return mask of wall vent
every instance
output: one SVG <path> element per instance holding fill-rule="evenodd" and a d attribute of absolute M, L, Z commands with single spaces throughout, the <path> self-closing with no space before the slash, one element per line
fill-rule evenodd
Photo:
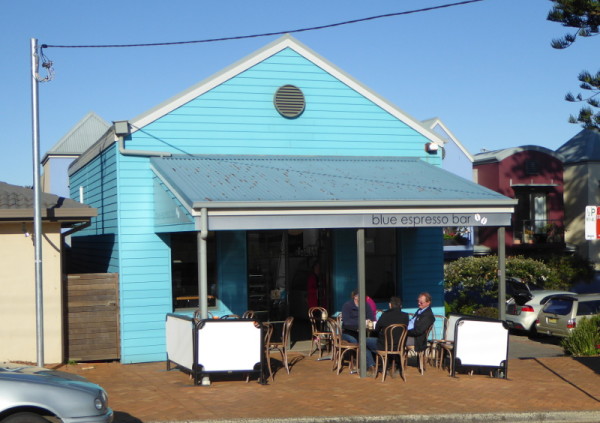
<path fill-rule="evenodd" d="M 303 113 L 305 106 L 305 99 L 301 90 L 297 87 L 293 85 L 284 85 L 276 91 L 274 99 L 274 104 L 277 111 L 283 116 L 290 119 L 299 117 Z"/>

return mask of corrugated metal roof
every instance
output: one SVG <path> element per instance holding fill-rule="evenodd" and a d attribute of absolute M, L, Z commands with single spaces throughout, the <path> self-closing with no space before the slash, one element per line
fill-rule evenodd
<path fill-rule="evenodd" d="M 226 207 L 228 203 L 257 203 L 255 207 L 263 203 L 281 203 L 291 207 L 296 203 L 323 203 L 350 202 L 389 205 L 406 202 L 419 203 L 450 203 L 463 204 L 473 202 L 484 205 L 496 205 L 513 206 L 514 200 L 416 158 L 360 157 L 271 156 L 196 155 L 152 158 L 151 163 L 155 173 L 187 202 L 190 207 Z"/>
<path fill-rule="evenodd" d="M 543 146 L 531 145 L 523 145 L 525 146 L 513 147 L 503 149 L 478 153 L 473 156 L 474 160 L 474 164 L 481 164 L 501 161 L 515 154 L 527 151 L 534 151 L 544 153 L 561 160 L 562 156 L 558 153 Z"/>
<path fill-rule="evenodd" d="M 45 162 L 48 156 L 79 155 L 85 151 L 99 139 L 111 126 L 110 124 L 93 112 L 90 112 L 85 116 L 65 135 L 45 154 L 43 162 Z"/>
<path fill-rule="evenodd" d="M 600 132 L 592 129 L 584 129 L 568 141 L 556 150 L 556 151 L 564 157 L 563 163 L 567 164 L 572 163 L 576 163 L 590 161 L 600 161 Z"/>

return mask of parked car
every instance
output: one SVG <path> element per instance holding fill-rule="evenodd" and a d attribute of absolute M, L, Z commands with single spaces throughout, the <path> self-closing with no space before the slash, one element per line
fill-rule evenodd
<path fill-rule="evenodd" d="M 576 295 L 576 293 L 563 290 L 547 290 L 539 289 L 521 281 L 519 278 L 507 278 L 506 282 L 507 292 L 511 297 L 506 303 L 506 321 L 509 328 L 534 335 L 537 329 L 535 323 L 542 308 L 551 297 L 560 294 L 565 294 Z"/>
<path fill-rule="evenodd" d="M 539 314 L 536 324 L 538 333 L 561 337 L 565 337 L 569 335 L 582 318 L 600 315 L 600 294 L 578 294 L 574 295 L 561 295 L 553 297 L 548 301 Z"/>
<path fill-rule="evenodd" d="M 99 386 L 78 375 L 32 366 L 9 363 L 0 363 L 0 423 L 46 423 L 59 420 L 64 423 L 111 423 L 113 419 L 113 412 L 108 406 L 108 400 L 106 392 Z"/>

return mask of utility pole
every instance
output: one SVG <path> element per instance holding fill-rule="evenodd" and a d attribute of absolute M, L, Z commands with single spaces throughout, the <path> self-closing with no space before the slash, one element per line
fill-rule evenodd
<path fill-rule="evenodd" d="M 34 198 L 34 245 L 35 251 L 34 255 L 35 271 L 36 320 L 37 360 L 37 364 L 40 368 L 44 366 L 44 340 L 43 297 L 42 262 L 42 236 L 41 219 L 40 166 L 39 139 L 39 111 L 38 84 L 40 80 L 38 75 L 39 61 L 37 50 L 37 39 L 31 38 L 31 73 L 32 95 L 32 122 L 33 144 L 33 176 Z"/>

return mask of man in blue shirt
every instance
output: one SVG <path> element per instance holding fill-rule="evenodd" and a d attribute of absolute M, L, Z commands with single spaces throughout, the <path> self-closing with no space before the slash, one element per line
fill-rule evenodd
<path fill-rule="evenodd" d="M 426 292 L 421 292 L 418 297 L 418 309 L 408 323 L 408 335 L 406 343 L 409 346 L 414 345 L 415 351 L 419 352 L 425 350 L 427 347 L 427 335 L 429 328 L 435 323 L 435 318 L 430 306 L 431 306 L 431 295 Z"/>

